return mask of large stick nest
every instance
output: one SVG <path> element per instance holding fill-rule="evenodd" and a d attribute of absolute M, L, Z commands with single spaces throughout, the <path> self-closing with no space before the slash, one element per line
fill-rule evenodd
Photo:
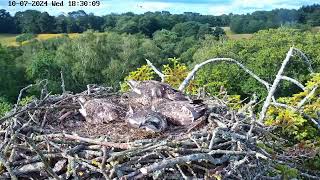
<path fill-rule="evenodd" d="M 195 126 L 191 127 L 173 127 L 162 133 L 152 133 L 130 127 L 124 122 L 117 122 L 99 125 L 91 125 L 87 123 L 77 110 L 80 108 L 76 98 L 88 92 L 78 94 L 48 95 L 40 100 L 35 100 L 23 107 L 17 106 L 6 116 L 0 120 L 0 179 L 46 179 L 50 178 L 59 179 L 121 179 L 151 178 L 172 179 L 190 178 L 213 179 L 262 179 L 268 175 L 272 175 L 276 179 L 282 177 L 274 171 L 277 164 L 287 164 L 292 167 L 296 162 L 294 158 L 286 158 L 285 152 L 279 149 L 271 154 L 263 149 L 267 146 L 275 148 L 285 142 L 270 133 L 268 128 L 257 123 L 250 104 L 240 111 L 235 111 L 229 108 L 224 100 L 212 98 L 205 98 L 205 102 L 208 106 L 208 116 Z M 91 96 L 97 98 L 118 98 L 119 94 L 108 93 L 98 88 Z M 309 175 L 313 172 L 303 172 L 304 176 L 316 178 L 316 174 Z"/>

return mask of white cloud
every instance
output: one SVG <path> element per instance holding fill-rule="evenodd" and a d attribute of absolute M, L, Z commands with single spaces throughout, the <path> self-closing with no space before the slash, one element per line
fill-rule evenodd
<path fill-rule="evenodd" d="M 238 14 L 249 13 L 253 12 L 257 10 L 271 10 L 277 8 L 296 9 L 304 5 L 318 3 L 320 2 L 320 0 L 315 0 L 312 2 L 305 0 L 295 1 L 295 2 L 288 0 L 235 0 L 227 4 L 217 5 L 209 7 L 209 14 L 217 15 L 233 13 L 234 14 Z"/>

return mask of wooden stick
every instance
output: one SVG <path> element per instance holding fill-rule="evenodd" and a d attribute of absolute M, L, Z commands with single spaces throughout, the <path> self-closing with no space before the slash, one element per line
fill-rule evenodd
<path fill-rule="evenodd" d="M 100 145 L 108 147 L 112 147 L 122 149 L 130 149 L 132 145 L 129 143 L 119 143 L 107 142 L 94 139 L 86 138 L 75 135 L 64 134 L 60 133 L 62 134 L 55 134 L 43 135 L 44 137 L 49 138 L 63 138 L 75 140 L 79 140 L 80 141 L 89 143 L 94 144 Z M 41 136 L 40 137 L 41 139 Z"/>
<path fill-rule="evenodd" d="M 280 81 L 285 68 L 291 57 L 293 53 L 293 48 L 291 47 L 286 56 L 286 57 L 281 66 L 273 83 L 269 91 L 261 111 L 260 113 L 259 122 L 262 123 L 264 121 L 268 107 L 269 107 L 273 96 Z"/>
<path fill-rule="evenodd" d="M 161 72 L 147 59 L 146 60 L 147 64 L 152 68 L 157 75 L 161 78 L 161 82 L 164 82 L 165 80 L 165 75 Z"/>
<path fill-rule="evenodd" d="M 250 75 L 258 81 L 264 85 L 265 85 L 268 90 L 270 86 L 270 84 L 259 77 L 250 70 L 247 68 L 242 64 L 236 60 L 235 60 L 231 58 L 214 58 L 205 61 L 199 64 L 195 65 L 195 66 L 192 71 L 188 74 L 184 81 L 183 81 L 179 87 L 179 90 L 182 91 L 185 89 L 193 77 L 201 67 L 207 64 L 211 63 L 220 62 L 222 61 L 234 63 L 244 70 L 244 71 Z"/>

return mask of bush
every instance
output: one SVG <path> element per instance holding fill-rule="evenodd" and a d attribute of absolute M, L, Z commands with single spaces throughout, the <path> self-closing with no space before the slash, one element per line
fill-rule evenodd
<path fill-rule="evenodd" d="M 31 40 L 36 37 L 36 35 L 31 33 L 23 33 L 25 34 L 18 35 L 16 38 L 16 42 L 22 43 L 22 42 Z"/>
<path fill-rule="evenodd" d="M 232 58 L 239 61 L 265 81 L 272 83 L 289 49 L 293 45 L 304 52 L 312 62 L 315 72 L 319 72 L 320 58 L 319 47 L 320 49 L 320 34 L 315 34 L 311 32 L 302 32 L 298 30 L 286 28 L 280 28 L 261 31 L 253 35 L 253 37 L 247 40 L 228 40 L 222 43 L 211 38 L 207 38 L 193 56 L 195 65 L 205 60 L 218 57 Z M 219 86 L 222 85 L 226 87 L 229 93 L 234 94 L 240 94 L 242 98 L 250 96 L 254 93 L 257 93 L 258 97 L 262 98 L 266 97 L 267 92 L 264 86 L 246 73 L 237 66 L 229 63 L 215 63 L 207 66 L 200 70 L 195 79 L 200 82 L 200 86 L 209 86 L 208 91 L 213 93 L 217 91 Z M 299 56 L 294 56 L 293 59 L 286 68 L 285 72 L 287 76 L 294 78 L 305 83 L 309 76 L 309 71 Z M 282 97 L 291 96 L 301 90 L 291 83 L 284 82 L 278 87 L 276 97 Z"/>
<path fill-rule="evenodd" d="M 288 109 L 277 107 L 271 106 L 268 111 L 268 119 L 266 120 L 266 124 L 271 125 L 276 125 L 280 131 L 282 133 L 294 139 L 299 141 L 306 140 L 316 140 L 320 141 L 320 135 L 317 129 L 313 123 L 308 119 L 304 116 L 306 115 L 314 119 L 319 119 L 320 99 L 318 98 L 320 94 L 319 88 L 315 93 L 304 106 L 302 110 L 301 110 L 304 114 Z M 279 98 L 278 102 L 286 104 L 292 107 L 297 107 L 298 103 L 303 99 L 311 92 L 313 88 L 320 85 L 320 74 L 314 74 L 310 80 L 306 84 L 306 90 L 302 92 L 295 94 L 291 97 L 287 97 Z"/>
<path fill-rule="evenodd" d="M 7 102 L 2 98 L 0 98 L 0 117 L 3 117 L 9 110 L 10 112 L 10 110 L 12 107 L 12 105 Z"/>
<path fill-rule="evenodd" d="M 175 88 L 178 88 L 179 86 L 186 77 L 189 71 L 186 65 L 182 64 L 179 61 L 181 60 L 174 58 L 169 58 L 168 60 L 168 64 L 164 65 L 163 64 L 162 73 L 166 76 L 165 79 L 165 83 L 171 84 L 170 85 Z M 143 66 L 139 68 L 135 71 L 130 72 L 130 73 L 125 79 L 125 81 L 129 80 L 135 80 L 139 81 L 148 80 L 154 80 L 155 78 L 155 74 L 151 67 L 147 65 L 143 65 Z M 196 81 L 191 81 L 186 89 L 186 92 L 190 94 L 196 94 L 198 91 L 198 87 L 195 82 Z M 121 84 L 121 89 L 122 91 L 126 91 L 130 88 L 128 86 L 125 82 Z"/>

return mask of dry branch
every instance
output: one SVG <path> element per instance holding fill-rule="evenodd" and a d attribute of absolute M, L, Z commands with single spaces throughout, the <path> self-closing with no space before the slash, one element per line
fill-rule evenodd
<path fill-rule="evenodd" d="M 225 62 L 229 62 L 234 63 L 244 70 L 244 71 L 250 75 L 265 86 L 268 90 L 270 86 L 270 84 L 269 83 L 265 81 L 255 74 L 250 70 L 247 68 L 242 64 L 236 60 L 229 58 L 213 58 L 215 59 L 210 59 L 203 62 L 194 66 L 193 70 L 189 73 L 185 79 L 181 84 L 179 87 L 179 90 L 182 91 L 185 89 L 191 80 L 196 74 L 199 69 L 203 66 L 210 63 L 220 62 L 224 61 Z"/>
<path fill-rule="evenodd" d="M 157 75 L 161 78 L 161 82 L 164 82 L 165 80 L 165 75 L 160 71 L 147 59 L 146 60 L 147 64 L 152 68 Z"/>
<path fill-rule="evenodd" d="M 92 97 L 114 97 L 119 98 L 119 96 L 108 92 L 107 88 L 89 85 L 87 91 L 78 94 L 48 95 L 44 99 L 34 101 L 23 107 L 17 106 L 17 110 L 13 109 L 0 123 L 0 179 L 19 178 L 29 177 L 35 179 L 88 179 L 92 178 L 101 179 L 139 178 L 154 179 L 176 178 L 181 179 L 185 178 L 202 179 L 210 178 L 212 173 L 216 173 L 225 178 L 236 177 L 246 179 L 253 179 L 258 176 L 264 177 L 274 173 L 276 178 L 278 173 L 272 166 L 274 162 L 285 164 L 294 164 L 298 167 L 300 159 L 295 157 L 288 159 L 283 159 L 284 155 L 279 150 L 279 154 L 268 154 L 258 143 L 267 145 L 282 143 L 281 138 L 269 133 L 269 128 L 255 121 L 255 115 L 252 110 L 255 103 L 255 98 L 239 111 L 235 111 L 229 108 L 223 99 L 204 99 L 209 108 L 208 115 L 203 124 L 188 131 L 188 128 L 176 127 L 161 134 L 154 134 L 142 137 L 138 135 L 135 139 L 131 139 L 130 131 L 137 131 L 133 129 L 126 130 L 126 136 L 119 138 L 117 132 L 107 131 L 103 134 L 79 135 L 65 133 L 67 132 L 76 131 L 79 126 L 65 132 L 63 128 L 69 124 L 76 126 L 78 122 L 83 122 L 76 110 L 78 106 L 77 97 L 88 94 Z M 297 168 L 306 177 L 315 177 L 320 176 L 320 172 L 311 173 Z M 105 130 L 100 127 L 96 131 Z M 116 135 L 116 139 L 109 138 Z M 71 108 L 73 113 L 69 113 Z M 88 126 L 89 131 L 92 126 Z"/>
<path fill-rule="evenodd" d="M 281 81 L 282 75 L 286 66 L 290 59 L 293 54 L 293 48 L 291 47 L 287 54 L 285 59 L 282 64 L 271 87 L 269 91 L 268 90 L 268 94 L 264 103 L 262 109 L 260 113 L 259 122 L 263 122 L 263 121 L 265 118 L 266 113 L 268 108 L 270 105 L 272 98 L 273 97 L 277 87 L 280 81 Z"/>

